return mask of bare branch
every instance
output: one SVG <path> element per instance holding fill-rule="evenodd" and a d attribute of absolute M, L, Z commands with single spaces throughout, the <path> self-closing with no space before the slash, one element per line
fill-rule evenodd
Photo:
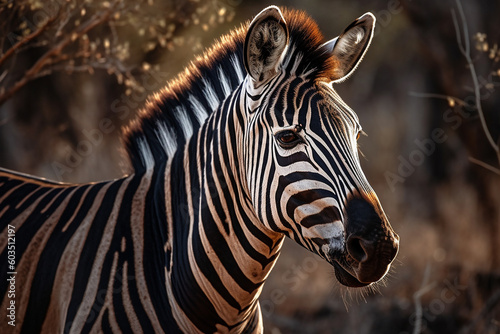
<path fill-rule="evenodd" d="M 8 70 L 4 70 L 2 74 L 0 76 L 0 82 L 2 82 L 7 75 L 9 71 Z"/>
<path fill-rule="evenodd" d="M 500 175 L 500 169 L 498 169 L 480 160 L 476 159 L 472 157 L 469 157 L 468 160 L 473 163 L 478 165 L 499 175 Z"/>
<path fill-rule="evenodd" d="M 53 57 L 60 55 L 61 51 L 69 44 L 108 19 L 113 10 L 113 5 L 110 5 L 108 9 L 105 12 L 97 13 L 84 24 L 80 26 L 72 33 L 67 35 L 67 37 L 63 39 L 54 47 L 41 56 L 35 64 L 24 74 L 24 76 L 15 83 L 4 93 L 0 95 L 0 105 L 10 98 L 20 89 L 36 77 L 38 73 L 46 66 L 51 64 L 54 59 Z"/>
<path fill-rule="evenodd" d="M 436 286 L 435 282 L 428 284 L 429 278 L 430 276 L 431 266 L 429 262 L 426 266 L 421 286 L 419 290 L 414 293 L 413 297 L 415 304 L 415 325 L 414 329 L 413 334 L 420 334 L 422 331 L 422 324 L 423 310 L 421 302 L 421 297 L 430 290 Z"/>
<path fill-rule="evenodd" d="M 47 21 L 35 31 L 25 37 L 6 51 L 0 58 L 0 66 L 2 66 L 4 62 L 8 59 L 19 49 L 26 44 L 40 35 L 57 19 L 58 15 L 55 15 Z"/>
<path fill-rule="evenodd" d="M 63 15 L 62 13 L 60 16 L 61 18 L 59 25 L 55 34 L 56 37 L 61 36 L 63 28 L 65 28 L 67 24 L 70 20 L 72 17 L 72 15 L 70 15 L 71 10 L 68 5 L 67 7 L 66 5 L 66 10 Z"/>
<path fill-rule="evenodd" d="M 113 60 L 109 60 L 103 63 L 92 61 L 85 64 L 78 65 L 66 64 L 60 64 L 50 67 L 50 71 L 55 71 L 78 72 L 88 72 L 92 69 L 96 69 L 109 70 L 115 69 L 120 73 L 128 77 L 134 78 L 130 73 L 133 67 L 126 68 L 122 65 L 121 69 L 118 68 L 117 63 L 112 61 Z"/>
<path fill-rule="evenodd" d="M 473 81 L 475 98 L 476 106 L 483 130 L 491 146 L 495 151 L 500 160 L 500 150 L 498 146 L 493 139 L 486 123 L 483 110 L 482 109 L 480 93 L 480 87 L 477 76 L 474 64 L 471 57 L 470 52 L 469 38 L 468 35 L 464 35 L 465 45 L 465 50 L 462 45 L 461 39 L 458 38 L 457 41 L 459 44 L 460 48 L 464 50 L 463 54 L 467 62 L 471 75 Z M 456 0 L 462 23 L 464 34 L 468 34 L 468 27 L 460 0 Z M 454 20 L 455 28 L 457 35 L 460 36 L 460 32 L 454 11 L 452 9 L 452 13 Z"/>
<path fill-rule="evenodd" d="M 466 22 L 465 16 L 463 10 L 460 0 L 456 0 L 458 9 L 459 9 L 459 12 L 463 27 L 463 31 L 465 47 L 465 52 L 470 55 L 470 43 L 468 30 L 468 26 Z"/>
<path fill-rule="evenodd" d="M 22 47 L 18 50 L 18 53 L 25 52 L 31 49 L 43 47 L 45 47 L 50 43 L 46 40 L 41 40 L 41 41 L 28 44 Z"/>
<path fill-rule="evenodd" d="M 209 4 L 173 4 L 168 6 L 174 8 L 167 18 L 161 13 L 144 16 L 141 11 L 150 12 L 150 8 L 140 5 L 150 2 L 143 0 L 133 3 L 120 0 L 110 0 L 105 2 L 95 3 L 78 0 L 66 0 L 59 4 L 57 14 L 34 32 L 24 37 L 4 54 L 0 54 L 0 84 L 0 105 L 13 96 L 30 81 L 50 74 L 57 70 L 68 71 L 87 71 L 92 74 L 93 69 L 105 69 L 110 74 L 116 75 L 118 82 L 134 89 L 141 89 L 133 74 L 140 64 L 128 65 L 126 60 L 135 61 L 130 56 L 130 42 L 121 43 L 121 34 L 131 28 L 140 28 L 137 32 L 142 38 L 142 48 L 136 48 L 146 53 L 160 45 L 166 51 L 173 49 L 177 42 L 174 38 L 177 33 L 176 26 L 182 23 L 191 22 L 197 26 L 203 16 L 208 21 L 206 27 L 217 23 L 207 11 Z M 0 27 L 7 32 L 18 18 L 23 19 L 34 10 L 26 0 L 19 0 L 13 10 L 4 11 L 0 4 L 0 13 L 8 18 L 0 21 Z M 9 70 L 15 68 L 17 56 L 31 49 L 42 47 L 37 50 L 43 54 L 35 59 L 24 72 Z M 93 34 L 97 27 L 101 25 L 103 34 Z M 6 36 L 0 36 L 0 46 L 4 41 Z M 182 16 L 175 15 L 176 11 L 182 11 Z M 9 67 L 5 68 L 8 61 Z"/>
<path fill-rule="evenodd" d="M 481 321 L 486 319 L 487 315 L 491 313 L 500 303 L 500 290 L 496 290 L 489 298 L 485 303 L 484 306 L 469 325 L 462 329 L 461 333 L 474 333 Z"/>
<path fill-rule="evenodd" d="M 451 101 L 461 106 L 466 106 L 468 105 L 465 101 L 455 97 L 447 95 L 431 93 L 430 93 L 409 92 L 409 95 L 414 97 L 427 98 L 431 98 L 442 99 L 448 101 L 449 104 L 451 104 Z"/>
<path fill-rule="evenodd" d="M 462 39 L 459 26 L 458 23 L 454 9 L 451 10 L 453 22 L 454 24 L 457 42 L 459 48 L 461 53 L 465 56 L 466 54 L 466 52 L 462 42 Z"/>

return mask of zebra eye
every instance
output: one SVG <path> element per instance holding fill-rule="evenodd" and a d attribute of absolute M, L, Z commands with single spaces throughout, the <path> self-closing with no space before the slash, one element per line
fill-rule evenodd
<path fill-rule="evenodd" d="M 298 144 L 304 141 L 302 139 L 294 130 L 285 130 L 280 132 L 276 135 L 276 138 L 279 144 L 282 148 L 289 149 L 294 147 Z"/>
<path fill-rule="evenodd" d="M 361 129 L 357 132 L 356 139 L 356 140 L 360 140 L 359 139 L 361 135 L 366 135 L 366 133 Z"/>

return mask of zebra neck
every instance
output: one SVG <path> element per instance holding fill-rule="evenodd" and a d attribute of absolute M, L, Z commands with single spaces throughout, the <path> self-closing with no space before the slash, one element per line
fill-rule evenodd
<path fill-rule="evenodd" d="M 233 329 L 258 328 L 261 320 L 258 299 L 264 282 L 278 257 L 282 242 L 282 237 L 272 233 L 260 223 L 254 210 L 246 187 L 241 150 L 244 125 L 241 117 L 238 99 L 241 94 L 238 90 L 232 98 L 227 99 L 192 138 L 183 151 L 177 152 L 167 168 L 166 190 L 167 196 L 167 212 L 169 224 L 169 239 L 166 245 L 167 257 L 167 290 L 174 315 L 181 328 L 188 331 L 217 332 L 222 328 Z"/>

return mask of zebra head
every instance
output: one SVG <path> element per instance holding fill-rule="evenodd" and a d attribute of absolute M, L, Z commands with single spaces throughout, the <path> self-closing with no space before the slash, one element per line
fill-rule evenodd
<path fill-rule="evenodd" d="M 358 155 L 357 143 L 361 130 L 357 115 L 341 100 L 331 85 L 345 80 L 356 68 L 370 44 L 376 18 L 369 12 L 350 24 L 339 37 L 322 44 L 321 34 L 312 28 L 301 34 L 289 29 L 293 22 L 286 22 L 278 7 L 271 6 L 259 13 L 250 24 L 244 47 L 244 63 L 248 75 L 243 85 L 247 120 L 244 142 L 245 169 L 249 193 L 260 221 L 273 233 L 284 234 L 331 263 L 334 267 L 337 279 L 344 285 L 354 287 L 366 286 L 381 279 L 387 272 L 398 250 L 399 238 L 392 228 L 374 192 L 362 172 Z M 290 21 L 294 20 L 295 15 L 288 15 Z"/>

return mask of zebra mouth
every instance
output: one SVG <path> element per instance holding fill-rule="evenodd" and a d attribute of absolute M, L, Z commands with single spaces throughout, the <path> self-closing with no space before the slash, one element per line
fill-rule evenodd
<path fill-rule="evenodd" d="M 340 265 L 337 261 L 333 261 L 333 266 L 335 271 L 335 275 L 337 279 L 341 284 L 346 286 L 349 287 L 364 287 L 369 285 L 372 283 L 365 283 L 358 280 L 355 276 L 350 273 Z"/>

